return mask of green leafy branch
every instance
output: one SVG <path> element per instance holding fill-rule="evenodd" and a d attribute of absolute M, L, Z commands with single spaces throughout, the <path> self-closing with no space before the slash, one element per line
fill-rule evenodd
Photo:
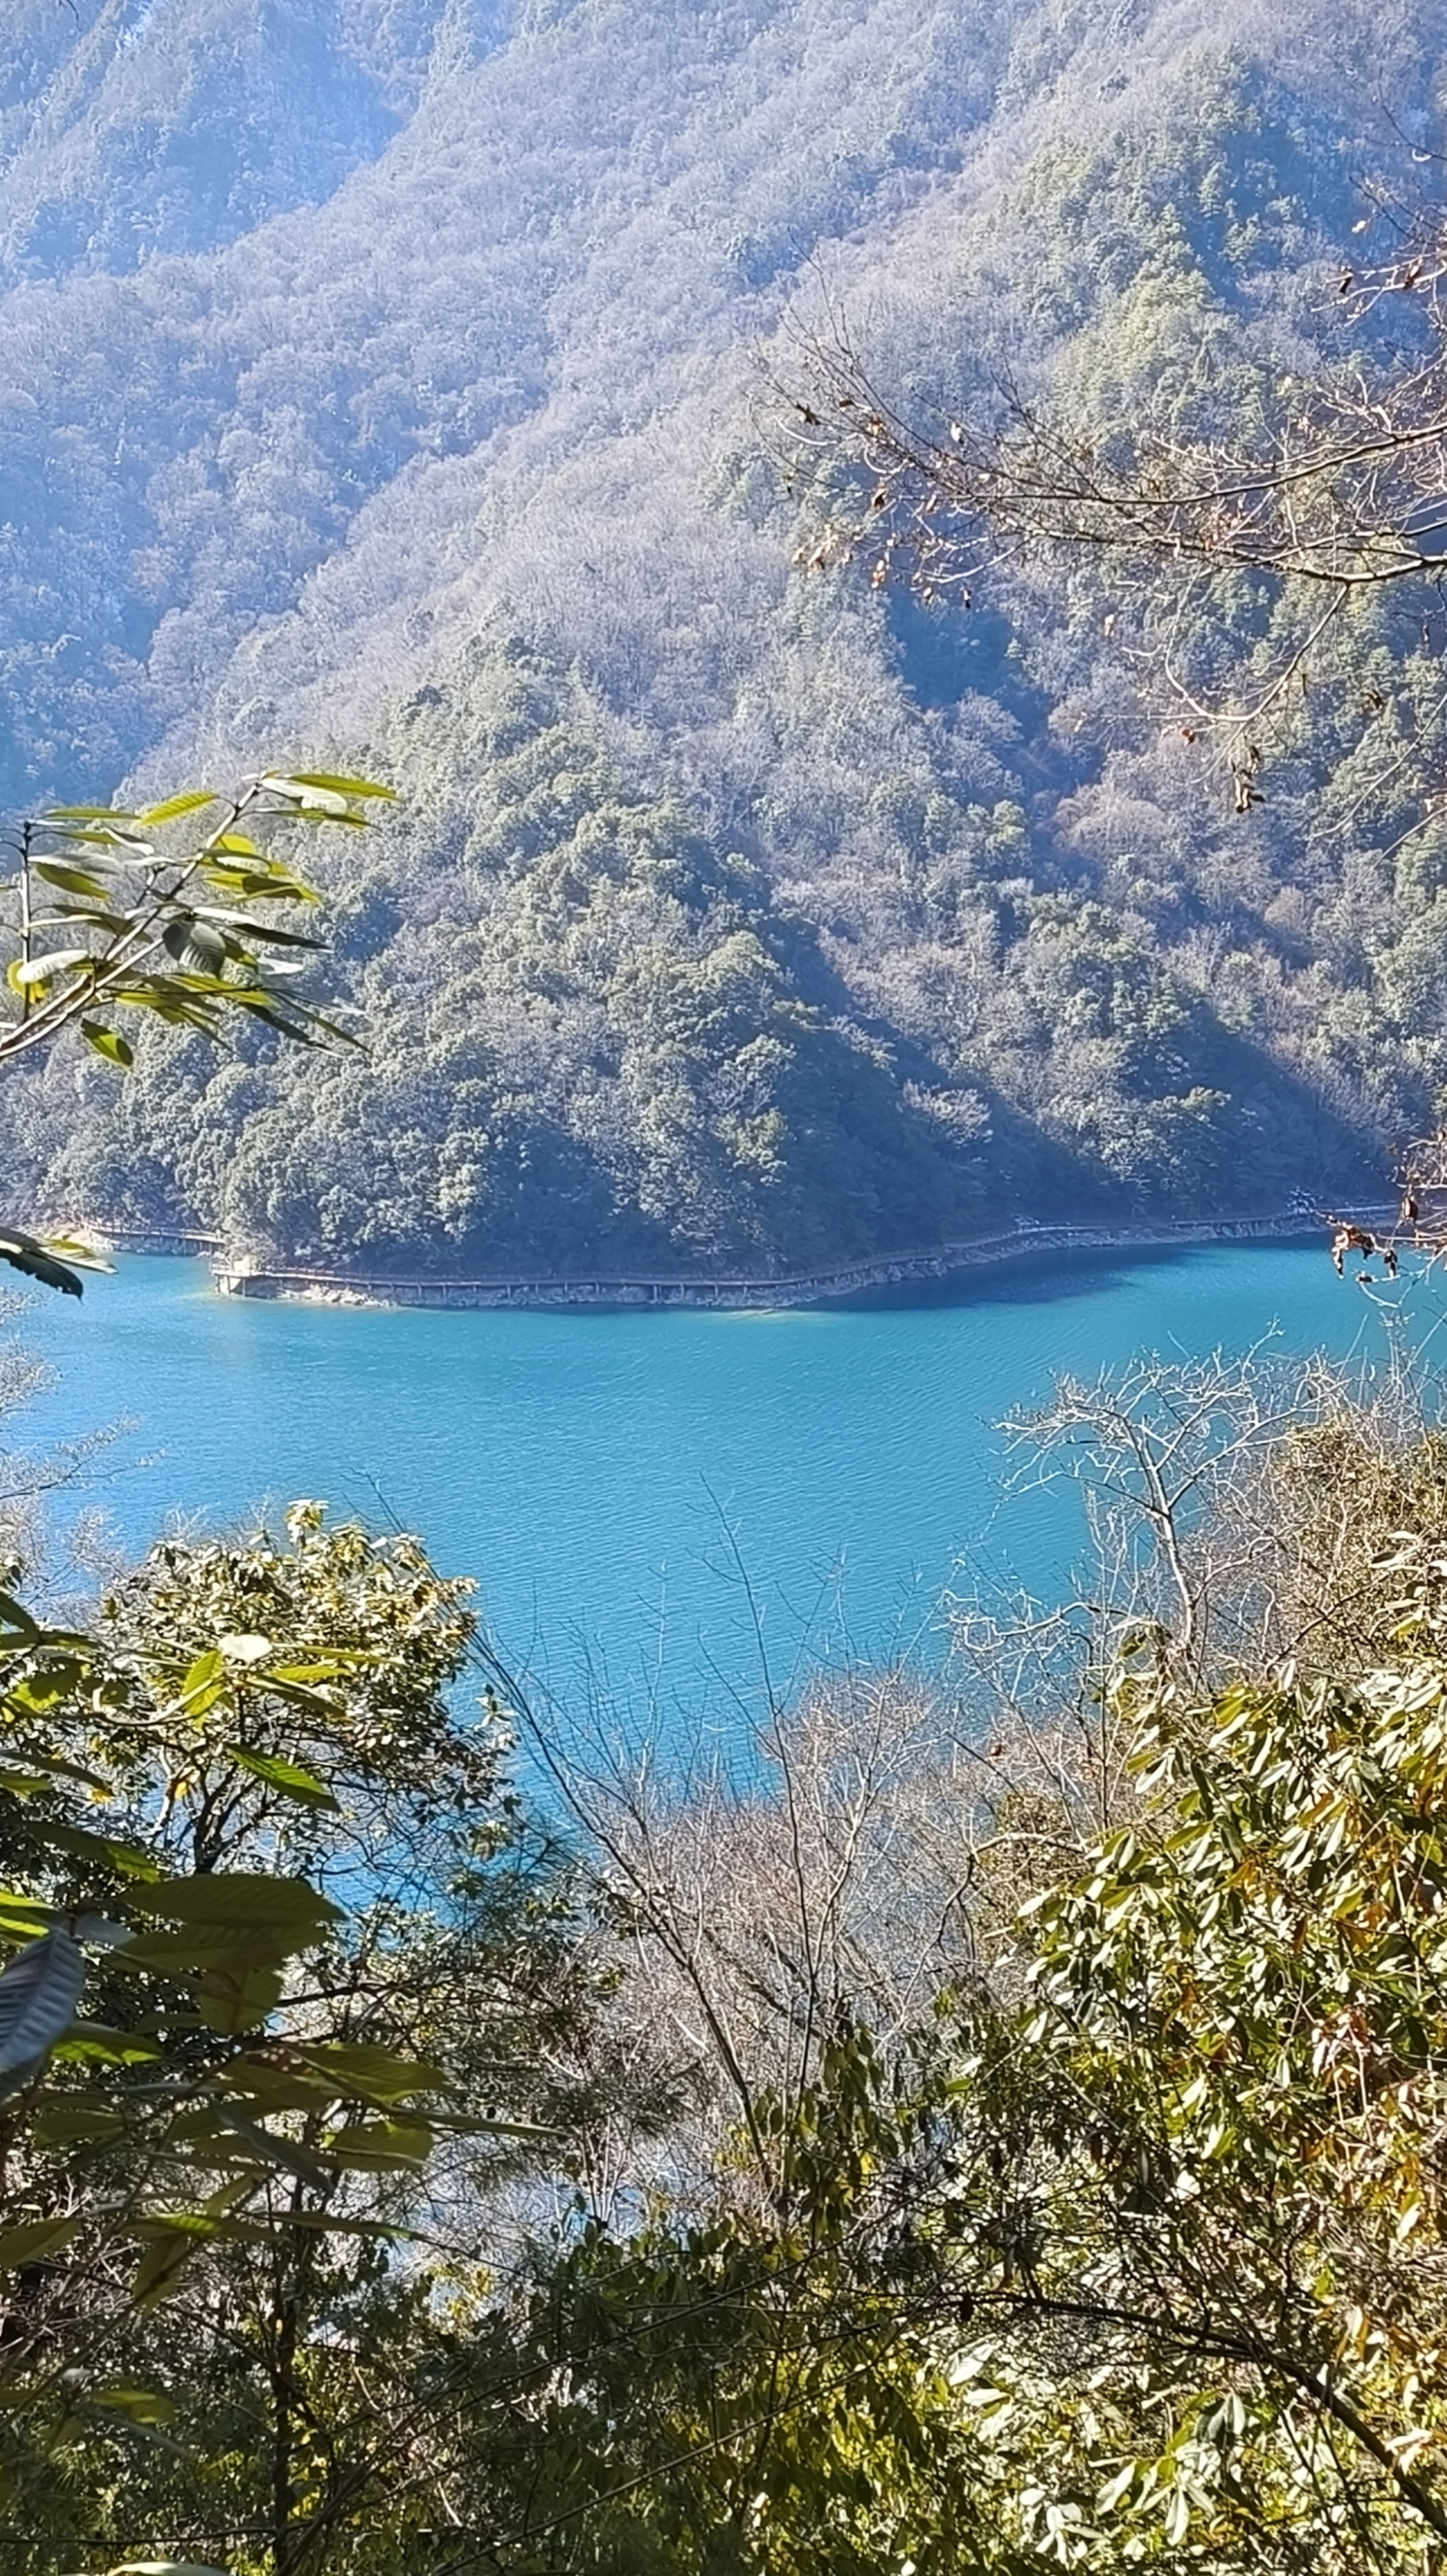
<path fill-rule="evenodd" d="M 351 1047 L 359 1043 L 338 1021 L 305 1000 L 295 986 L 323 942 L 255 907 L 316 905 L 316 891 L 272 849 L 267 828 L 285 824 L 365 830 L 369 802 L 392 799 L 392 790 L 374 781 L 317 772 L 267 773 L 226 795 L 198 786 L 137 812 L 102 806 L 55 807 L 21 822 L 9 840 L 15 871 L 5 883 L 12 904 L 5 986 L 12 1007 L 0 1021 L 0 1069 L 74 1029 L 91 1049 L 119 1071 L 130 1068 L 134 1049 L 115 1021 L 134 1010 L 219 1041 L 228 1013 L 241 1012 L 292 1044 Z M 62 1293 L 82 1294 L 78 1269 L 107 1266 L 79 1243 L 0 1226 L 0 1260 Z M 169 830 L 206 814 L 212 818 L 202 837 L 167 845 Z"/>

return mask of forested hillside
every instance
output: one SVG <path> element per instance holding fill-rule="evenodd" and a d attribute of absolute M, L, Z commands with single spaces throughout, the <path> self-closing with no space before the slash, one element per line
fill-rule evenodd
<path fill-rule="evenodd" d="M 1349 353 L 1335 294 L 1342 252 L 1435 186 L 1437 47 L 1421 13 L 1320 0 L 1285 9 L 997 0 L 638 0 L 487 0 L 14 0 L 0 34 L 0 368 L 4 463 L 0 795 L 8 808 L 275 764 L 364 763 L 399 789 L 397 816 L 366 850 L 327 858 L 339 934 L 332 986 L 357 1008 L 366 1058 L 277 1060 L 264 1030 L 224 1066 L 190 1038 L 148 1033 L 129 1081 L 77 1062 L 72 1095 L 16 1081 L 4 1113 L 12 1189 L 51 1214 L 208 1225 L 293 1257 L 416 1269 L 792 1263 L 938 1240 L 1014 1216 L 1272 1207 L 1294 1189 L 1345 1190 L 1376 1169 L 1384 1134 L 1435 1113 L 1447 1074 L 1447 838 L 1430 820 L 1442 619 L 1418 597 L 1365 605 L 1346 640 L 1353 683 L 1283 746 L 1250 814 L 1147 690 L 1137 634 L 1093 568 L 1052 583 L 999 570 L 966 609 L 922 604 L 830 544 L 847 470 L 791 461 L 790 422 L 811 334 L 841 315 L 875 371 L 944 415 L 982 382 L 1052 385 L 1097 420 L 1141 399 L 1232 408 Z M 1267 655 L 1297 610 L 1244 579 L 1225 604 L 1235 658 Z"/>

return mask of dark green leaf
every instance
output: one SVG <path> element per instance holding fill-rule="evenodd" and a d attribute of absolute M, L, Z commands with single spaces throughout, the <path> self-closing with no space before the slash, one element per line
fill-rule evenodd
<path fill-rule="evenodd" d="M 70 2241 L 82 2224 L 82 2215 L 74 2214 L 18 2223 L 0 2230 L 0 2270 L 12 2270 L 60 2250 Z"/>

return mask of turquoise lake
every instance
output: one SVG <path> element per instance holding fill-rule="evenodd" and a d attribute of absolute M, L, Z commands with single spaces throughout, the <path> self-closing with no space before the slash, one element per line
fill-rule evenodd
<path fill-rule="evenodd" d="M 760 1704 L 764 1665 L 777 1691 L 814 1662 L 942 1650 L 941 1593 L 951 1586 L 1023 1585 L 1048 1597 L 1079 1547 L 1078 1500 L 1066 1489 L 1002 1496 L 998 1418 L 1044 1397 L 1059 1371 L 1087 1378 L 1151 1349 L 1175 1356 L 1242 1350 L 1276 1330 L 1276 1349 L 1384 1359 L 1387 1333 L 1373 1305 L 1313 1247 L 1260 1246 L 1010 1266 L 886 1302 L 782 1313 L 412 1312 L 254 1303 L 217 1298 L 200 1263 L 132 1258 L 88 1285 L 84 1302 L 30 1298 L 20 1336 L 52 1361 L 58 1383 L 26 1421 L 32 1444 L 125 1421 L 84 1499 L 103 1505 L 126 1544 L 139 1547 L 178 1514 L 220 1528 L 298 1495 L 326 1497 L 337 1512 L 418 1530 L 442 1570 L 475 1576 L 488 1629 L 510 1666 L 565 1700 L 589 1691 L 634 1713 L 732 1731 Z"/>

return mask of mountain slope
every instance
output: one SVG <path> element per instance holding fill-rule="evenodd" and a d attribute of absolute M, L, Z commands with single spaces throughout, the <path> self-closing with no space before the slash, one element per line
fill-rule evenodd
<path fill-rule="evenodd" d="M 865 566 L 800 573 L 844 487 L 781 472 L 799 330 L 840 308 L 885 376 L 943 405 L 1005 368 L 1101 407 L 1187 381 L 1209 348 L 1222 400 L 1333 345 L 1323 282 L 1373 171 L 1413 185 L 1411 157 L 1372 105 L 1379 88 L 1407 123 L 1433 106 L 1431 43 L 1409 14 L 1302 5 L 1264 34 L 1246 9 L 758 0 L 708 11 L 592 0 L 491 18 L 449 0 L 89 8 L 68 38 L 29 0 L 0 49 L 7 149 L 0 204 L 13 282 L 1 301 L 5 792 L 11 800 L 312 752 L 390 761 L 410 807 L 348 915 L 343 970 L 379 1032 L 376 1076 L 257 1060 L 218 1076 L 151 1052 L 124 1102 L 87 1073 L 81 1134 L 64 1152 L 42 1085 L 9 1102 L 11 1168 L 57 1202 L 227 1223 L 281 1250 L 439 1265 L 536 1258 L 789 1261 L 937 1236 L 1010 1211 L 1260 1204 L 1369 1170 L 1383 1126 L 1428 1112 L 1447 1066 L 1430 852 L 1391 853 L 1414 772 L 1361 812 L 1358 738 L 1286 745 L 1270 808 L 1238 825 L 1172 733 L 1145 719 L 1100 586 L 998 581 L 965 619 L 871 592 Z M 495 744 L 521 670 L 537 708 L 536 759 L 591 783 L 536 843 Z M 1438 645 L 1386 613 L 1360 644 L 1426 705 Z M 756 943 L 723 1002 L 694 989 L 704 960 L 736 937 Z M 502 835 L 485 867 L 457 854 L 480 807 Z M 638 905 L 664 845 L 676 848 L 680 883 Z M 560 940 L 564 990 L 542 992 L 537 958 Z M 606 957 L 578 952 L 589 909 L 607 918 Z"/>

